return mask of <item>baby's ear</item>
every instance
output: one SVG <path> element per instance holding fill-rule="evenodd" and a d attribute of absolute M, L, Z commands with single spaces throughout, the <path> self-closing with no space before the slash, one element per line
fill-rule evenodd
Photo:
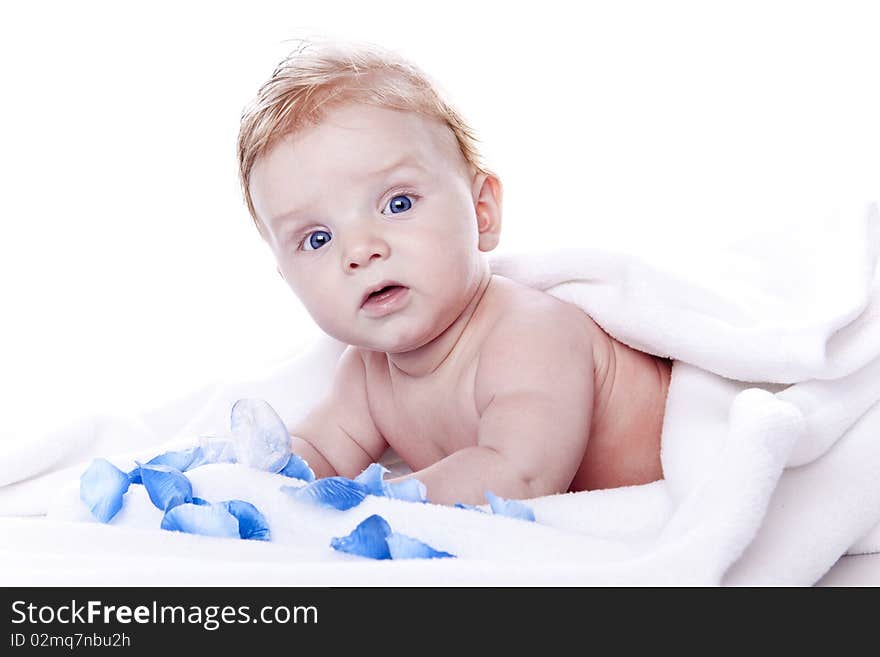
<path fill-rule="evenodd" d="M 478 247 L 480 251 L 487 252 L 495 248 L 499 243 L 502 220 L 502 202 L 503 190 L 501 182 L 497 175 L 491 173 L 478 173 L 474 180 L 474 189 L 475 207 L 479 237 Z"/>

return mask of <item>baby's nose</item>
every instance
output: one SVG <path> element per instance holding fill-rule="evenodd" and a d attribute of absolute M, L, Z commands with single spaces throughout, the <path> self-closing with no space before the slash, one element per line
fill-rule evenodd
<path fill-rule="evenodd" d="M 350 248 L 346 254 L 345 265 L 346 270 L 352 271 L 369 264 L 375 260 L 387 258 L 389 249 L 383 240 L 370 239 L 372 240 L 366 240 Z"/>

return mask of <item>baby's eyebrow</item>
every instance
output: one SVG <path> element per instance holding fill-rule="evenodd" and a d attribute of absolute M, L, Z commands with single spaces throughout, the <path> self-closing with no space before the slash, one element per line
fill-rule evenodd
<path fill-rule="evenodd" d="M 385 166 L 366 175 L 365 178 L 372 180 L 388 174 L 396 170 L 411 169 L 419 171 L 423 173 L 428 173 L 428 169 L 416 158 L 409 154 Z M 310 199 L 306 204 L 289 209 L 270 220 L 273 223 L 290 223 L 294 226 L 302 221 L 296 221 L 298 215 L 311 203 Z"/>
<path fill-rule="evenodd" d="M 374 178 L 391 172 L 397 169 L 408 168 L 417 169 L 423 172 L 427 172 L 427 169 L 422 165 L 420 161 L 411 154 L 409 154 L 378 170 L 372 172 L 369 177 Z"/>

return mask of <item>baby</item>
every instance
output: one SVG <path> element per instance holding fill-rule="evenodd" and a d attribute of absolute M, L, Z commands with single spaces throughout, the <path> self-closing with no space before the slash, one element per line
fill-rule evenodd
<path fill-rule="evenodd" d="M 490 272 L 484 254 L 498 245 L 502 221 L 502 185 L 498 177 L 481 164 L 472 132 L 424 74 L 397 55 L 371 46 L 309 44 L 281 63 L 243 116 L 239 140 L 240 173 L 246 201 L 260 234 L 273 252 L 279 272 L 323 331 L 350 346 L 342 354 L 330 393 L 291 432 L 291 449 L 309 463 L 317 476 L 355 476 L 391 447 L 414 472 L 410 475 L 425 484 L 430 502 L 483 504 L 486 491 L 518 500 L 560 492 L 644 484 L 661 478 L 660 437 L 671 363 L 632 349 L 611 338 L 579 308 Z"/>

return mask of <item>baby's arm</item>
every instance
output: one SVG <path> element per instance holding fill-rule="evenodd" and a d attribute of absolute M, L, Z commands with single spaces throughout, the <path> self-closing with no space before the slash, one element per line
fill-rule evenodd
<path fill-rule="evenodd" d="M 306 460 L 318 478 L 336 475 L 341 475 L 353 478 L 371 463 L 379 460 L 386 447 L 386 442 L 374 424 L 367 403 L 365 366 L 360 354 L 354 347 L 348 347 L 340 358 L 330 392 L 305 418 L 291 430 L 291 450 Z"/>
<path fill-rule="evenodd" d="M 486 502 L 485 492 L 490 491 L 503 497 L 522 499 L 566 491 L 581 463 L 588 439 L 593 403 L 593 363 L 591 338 L 581 317 L 566 312 L 558 316 L 514 319 L 496 327 L 481 351 L 475 382 L 475 401 L 480 414 L 477 445 L 459 450 L 426 468 L 407 476 L 416 478 L 426 484 L 428 500 L 448 504 L 459 502 L 482 504 Z"/>

